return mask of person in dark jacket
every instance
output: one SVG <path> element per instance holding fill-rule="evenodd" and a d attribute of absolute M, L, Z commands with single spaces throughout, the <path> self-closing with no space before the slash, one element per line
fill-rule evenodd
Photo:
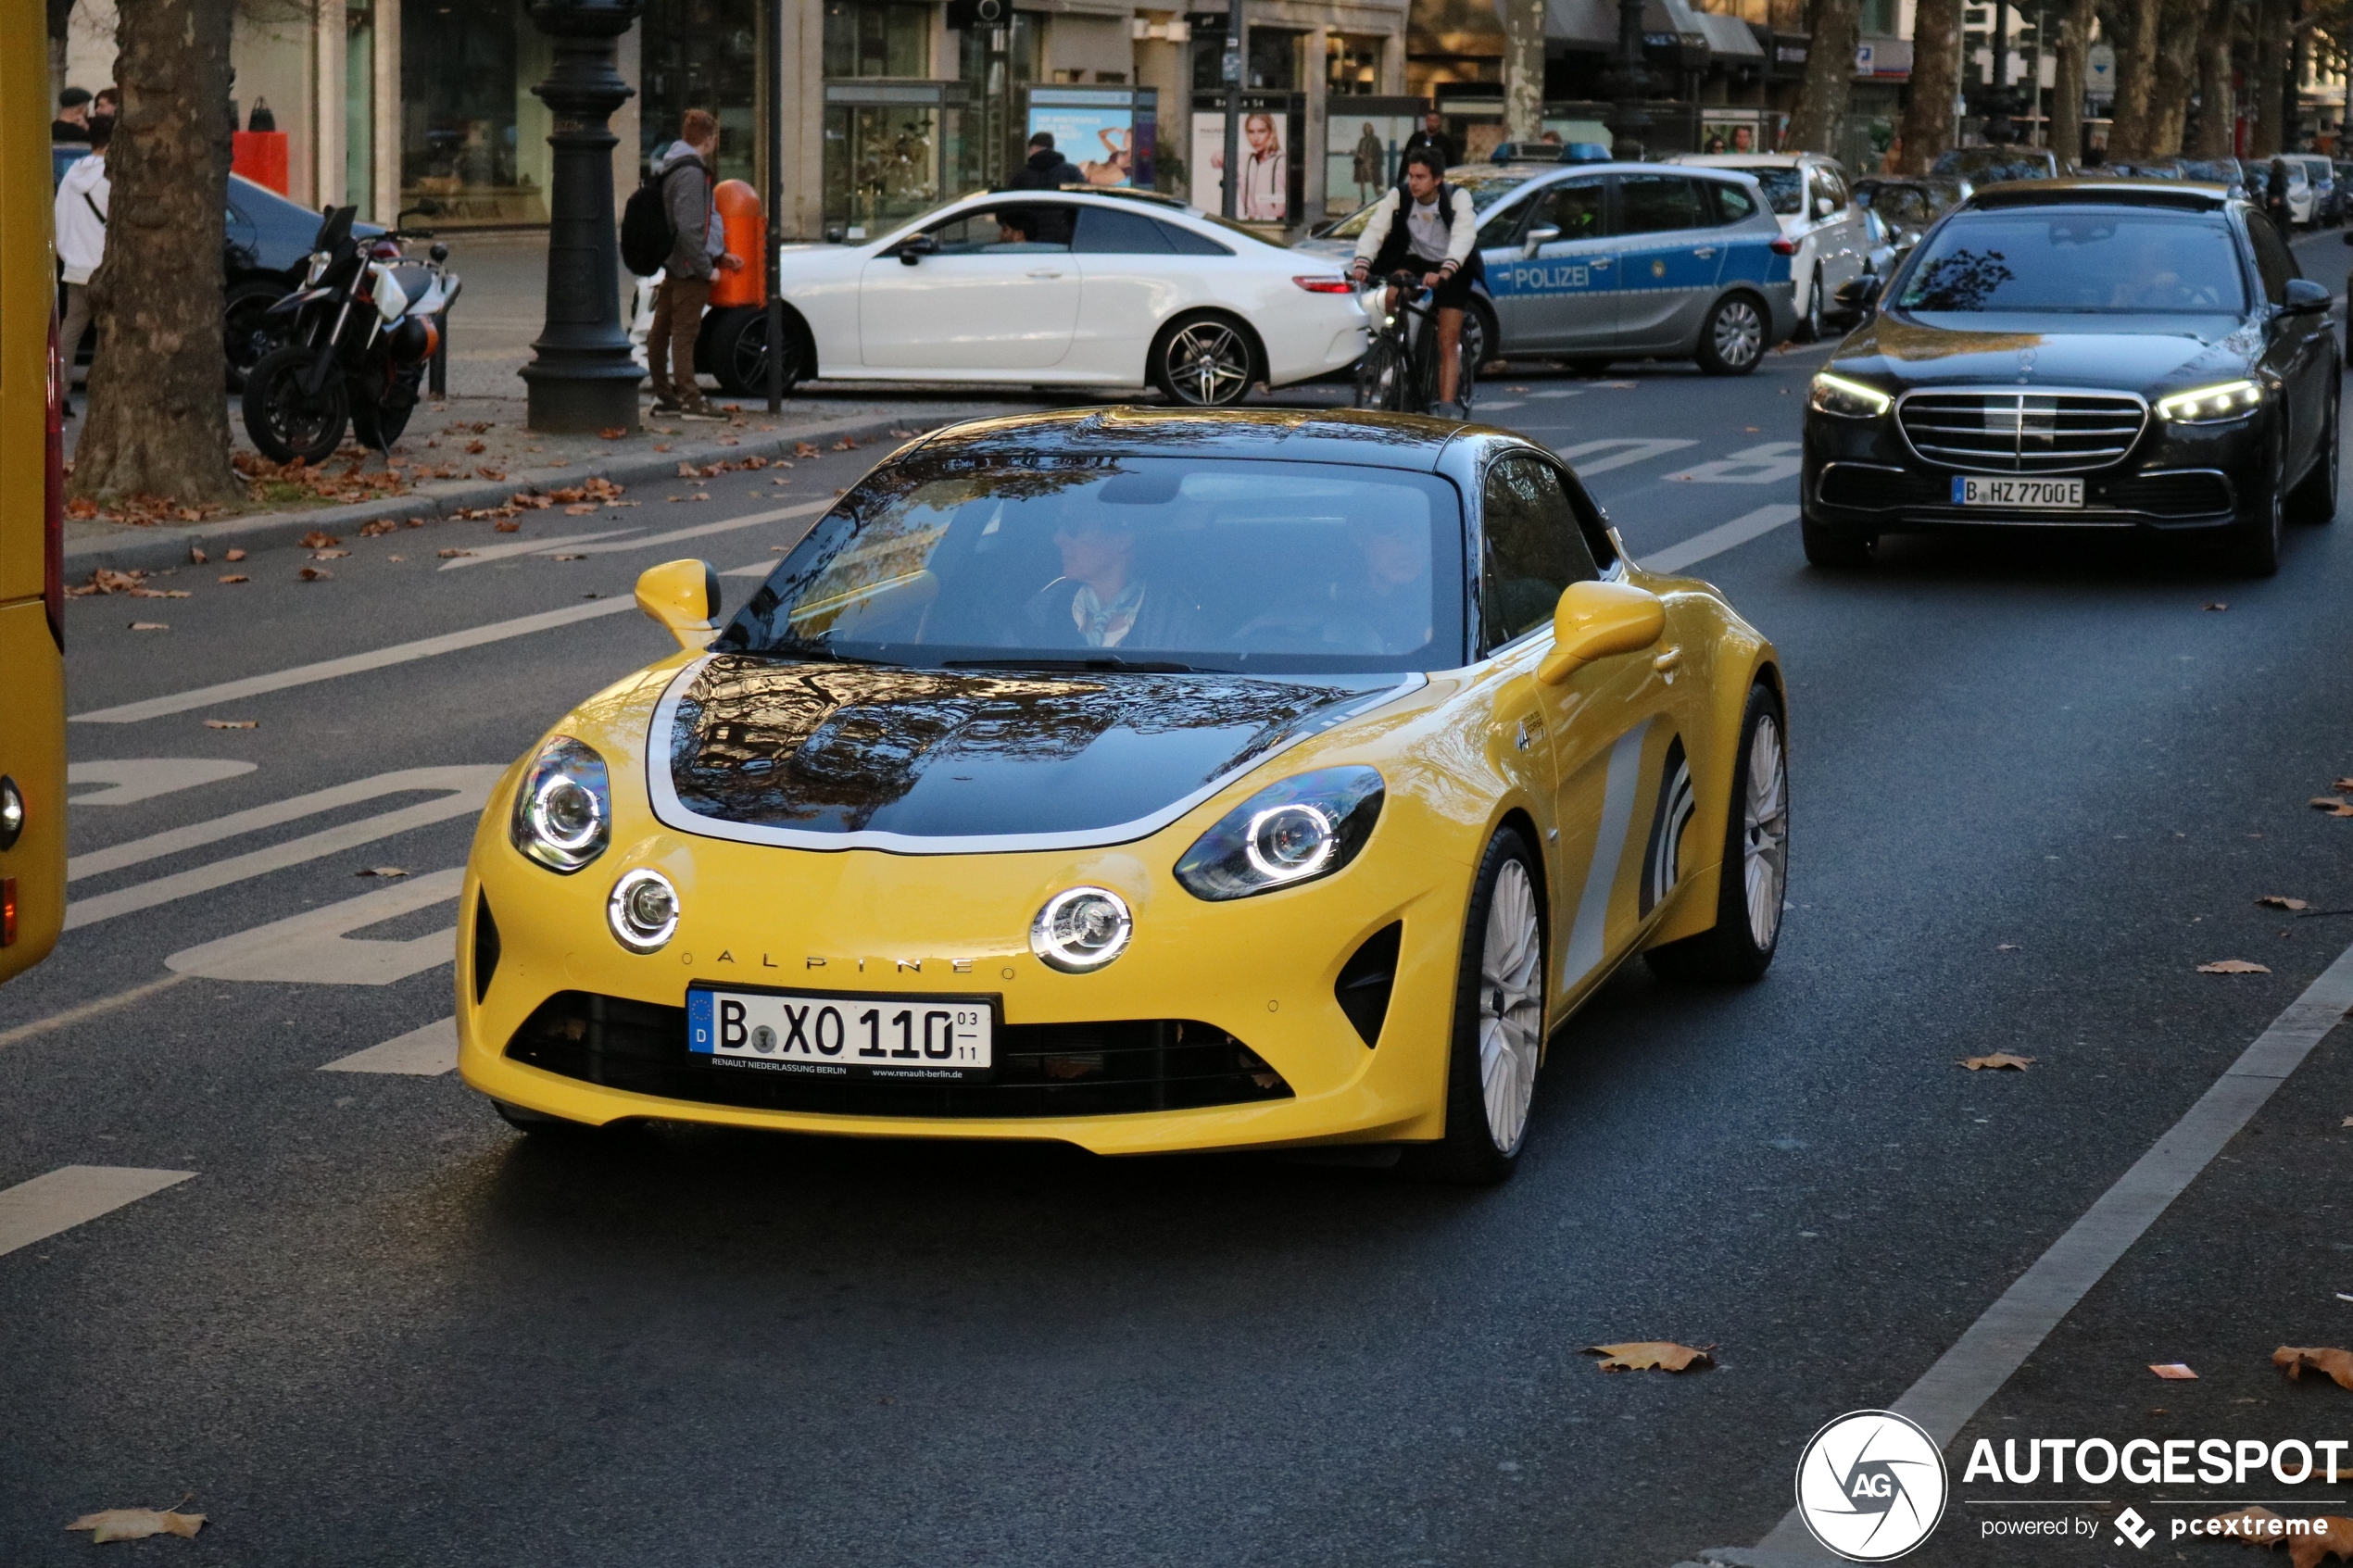
<path fill-rule="evenodd" d="M 69 85 L 58 94 L 57 116 L 53 119 L 51 136 L 53 144 L 69 143 L 87 143 L 89 138 L 88 123 L 93 94 L 87 89 Z"/>
<path fill-rule="evenodd" d="M 2292 232 L 2292 221 L 2289 196 L 2290 176 L 2284 159 L 2276 157 L 2271 159 L 2263 201 L 2264 209 L 2284 237 Z"/>
<path fill-rule="evenodd" d="M 1083 172 L 1056 149 L 1053 135 L 1040 131 L 1029 139 L 1027 161 L 1007 180 L 1007 189 L 1057 190 L 1064 184 L 1084 185 L 1088 183 Z"/>
<path fill-rule="evenodd" d="M 695 349 L 715 269 L 737 270 L 743 261 L 726 251 L 723 229 L 713 209 L 711 164 L 719 139 L 715 117 L 701 108 L 689 108 L 682 118 L 680 136 L 655 165 L 674 240 L 655 298 L 655 307 L 647 347 L 654 412 L 695 420 L 724 419 L 704 397 L 695 377 Z"/>
<path fill-rule="evenodd" d="M 1133 532 L 1114 508 L 1063 522 L 1053 536 L 1063 562 L 1063 573 L 1031 597 L 1023 610 L 1027 634 L 1047 647 L 1185 649 L 1195 645 L 1200 608 L 1189 595 L 1172 584 L 1149 583 L 1137 570 Z"/>
<path fill-rule="evenodd" d="M 1439 156 L 1441 169 L 1452 167 L 1460 161 L 1460 151 L 1453 139 L 1444 132 L 1442 115 L 1433 108 L 1425 115 L 1422 128 L 1417 130 L 1408 138 L 1402 150 L 1397 182 L 1402 185 L 1404 180 L 1404 157 L 1418 149 L 1429 149 Z"/>

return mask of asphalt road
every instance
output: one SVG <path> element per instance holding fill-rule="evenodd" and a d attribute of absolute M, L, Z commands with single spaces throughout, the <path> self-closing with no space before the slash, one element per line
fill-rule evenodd
<path fill-rule="evenodd" d="M 2352 766 L 2351 535 L 2299 528 L 2274 581 L 2233 581 L 2194 554 L 2106 537 L 1899 540 L 1857 575 L 1808 570 L 1793 529 L 1799 400 L 1821 350 L 1794 350 L 1740 382 L 1635 366 L 1604 382 L 1530 370 L 1491 387 L 1481 410 L 1573 456 L 1640 558 L 1689 555 L 1786 654 L 1793 734 L 1793 907 L 1775 971 L 1750 989 L 1679 991 L 1629 969 L 1554 1043 L 1521 1173 L 1500 1191 L 1432 1190 L 1374 1172 L 1247 1157 L 1108 1162 L 1054 1148 L 957 1148 L 661 1130 L 584 1158 L 524 1145 L 451 1074 L 321 1070 L 448 1017 L 450 899 L 396 911 L 401 887 L 463 862 L 468 781 L 522 752 L 566 706 L 664 651 L 664 634 L 628 610 L 220 700 L 131 706 L 543 612 L 622 604 L 643 566 L 685 553 L 755 568 L 806 524 L 790 517 L 669 542 L 672 532 L 832 496 L 874 454 L 840 454 L 587 519 L 534 513 L 518 535 L 461 522 L 178 572 L 188 599 L 76 598 L 69 610 L 72 711 L 77 765 L 210 759 L 242 770 L 117 770 L 108 777 L 179 786 L 75 812 L 81 917 L 51 962 L 0 993 L 0 1202 L 76 1166 L 193 1175 L 115 1178 L 122 1201 L 0 1261 L 0 1562 L 80 1561 L 77 1514 L 189 1500 L 205 1532 L 123 1551 L 231 1563 L 1604 1564 L 1648 1568 L 1764 1537 L 1786 1512 L 1798 1449 L 1831 1416 L 1893 1401 L 2158 1138 L 2349 941 L 2353 923 L 2258 909 L 2262 893 L 2353 907 L 2353 827 L 2305 806 Z M 2271 1345 L 2342 1343 L 2353 1332 L 2342 1236 L 2347 1068 L 2334 1036 L 2271 1103 L 2305 1140 L 2277 1171 L 2233 1145 L 1970 1430 L 2138 1436 L 2127 1411 L 2165 1405 L 2146 1361 L 2255 1357 L 2254 1399 L 2275 1398 Z M 2136 1562 L 2097 1543 L 1990 1543 L 1960 1502 L 1920 1562 Z M 1582 1347 L 1652 1337 L 1718 1347 L 1716 1371 L 1603 1375 Z M 619 530 L 580 559 L 488 552 Z M 1968 1073 L 1957 1059 L 2005 1049 L 2038 1059 L 2028 1073 Z M 2199 975 L 2196 964 L 2235 956 L 2270 974 Z M 2333 235 L 2305 247 L 2319 276 L 2341 264 Z M 2218 1382 L 2208 1425 L 2238 1418 Z"/>

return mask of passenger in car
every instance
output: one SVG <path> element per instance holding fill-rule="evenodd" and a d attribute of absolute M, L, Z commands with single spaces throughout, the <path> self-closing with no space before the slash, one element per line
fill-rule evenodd
<path fill-rule="evenodd" d="M 1173 585 L 1155 585 L 1136 571 L 1134 532 L 1116 513 L 1079 515 L 1063 521 L 1052 537 L 1062 558 L 1062 573 L 1032 597 L 1025 608 L 1025 616 L 1040 646 L 1186 648 L 1196 640 L 1200 608 L 1189 596 Z"/>
<path fill-rule="evenodd" d="M 1395 514 L 1381 514 L 1365 520 L 1350 533 L 1361 555 L 1355 572 L 1331 585 L 1332 614 L 1327 619 L 1324 643 L 1347 652 L 1393 654 L 1423 648 L 1433 637 L 1429 533 L 1426 521 Z"/>

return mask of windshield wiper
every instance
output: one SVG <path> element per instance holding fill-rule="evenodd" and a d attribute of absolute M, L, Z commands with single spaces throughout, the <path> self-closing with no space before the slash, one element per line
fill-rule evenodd
<path fill-rule="evenodd" d="M 1162 673 L 1200 673 L 1194 666 L 1179 662 L 1156 660 L 1131 660 L 1114 655 L 1100 655 L 1084 659 L 1033 659 L 1027 658 L 950 659 L 943 662 L 942 668 L 1031 670 L 1060 672 L 1112 671 Z"/>

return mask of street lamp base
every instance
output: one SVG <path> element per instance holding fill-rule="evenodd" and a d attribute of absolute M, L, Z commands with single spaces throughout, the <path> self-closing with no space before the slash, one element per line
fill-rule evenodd
<path fill-rule="evenodd" d="M 535 364 L 523 367 L 520 373 L 528 383 L 527 426 L 531 431 L 548 433 L 597 433 L 615 428 L 633 433 L 639 429 L 638 385 L 645 373 L 632 362 L 612 369 L 586 371 L 571 366 L 559 370 Z"/>

